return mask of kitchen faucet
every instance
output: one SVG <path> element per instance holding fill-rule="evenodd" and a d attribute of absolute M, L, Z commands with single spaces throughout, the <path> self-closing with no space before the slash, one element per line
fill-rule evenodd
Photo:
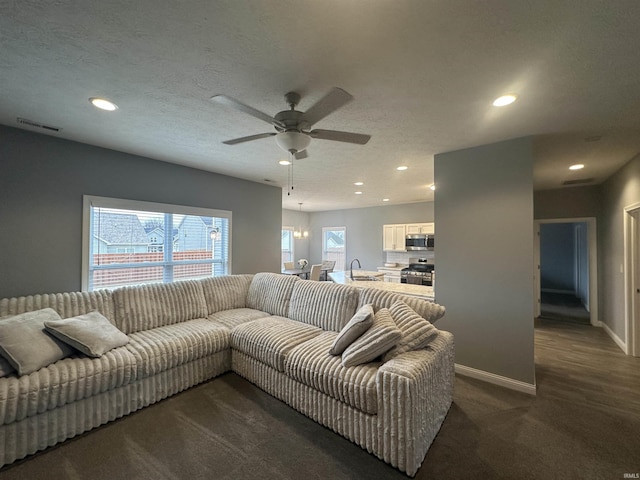
<path fill-rule="evenodd" d="M 356 259 L 353 259 L 350 265 L 350 277 L 352 281 L 354 279 L 353 274 L 353 263 L 356 262 L 358 263 L 358 268 L 362 269 L 359 259 L 355 258 Z"/>

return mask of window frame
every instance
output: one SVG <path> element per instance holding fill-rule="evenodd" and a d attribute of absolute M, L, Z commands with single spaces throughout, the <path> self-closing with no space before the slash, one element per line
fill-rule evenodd
<path fill-rule="evenodd" d="M 290 232 L 291 261 L 295 263 L 295 240 L 294 235 L 295 227 L 291 226 L 281 226 L 281 232 L 286 231 Z M 281 242 L 281 258 L 282 268 L 284 268 L 284 262 L 285 262 L 283 254 L 284 250 L 282 250 L 282 240 Z"/>
<path fill-rule="evenodd" d="M 232 273 L 232 212 L 225 210 L 144 201 L 87 195 L 83 195 L 82 230 L 82 258 L 81 287 L 82 291 L 89 291 L 91 243 L 91 208 L 108 208 L 139 211 L 171 214 L 224 218 L 228 220 L 228 249 L 227 272 Z M 201 261 L 176 261 L 173 265 L 189 263 L 205 263 Z M 159 264 L 153 266 L 161 266 L 166 262 L 153 262 Z M 135 266 L 144 266 L 142 263 Z"/>
<path fill-rule="evenodd" d="M 343 251 L 344 259 L 344 265 L 339 265 L 337 261 L 333 271 L 342 271 L 346 270 L 346 265 L 347 259 L 346 255 L 347 249 L 347 226 L 340 226 L 338 227 L 322 227 L 322 252 L 321 256 L 323 261 L 329 259 L 326 254 L 329 252 L 326 245 L 326 233 L 330 231 L 344 231 L 344 247 Z"/>

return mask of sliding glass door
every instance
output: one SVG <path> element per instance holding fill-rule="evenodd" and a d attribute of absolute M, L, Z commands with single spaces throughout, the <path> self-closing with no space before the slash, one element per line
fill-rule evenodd
<path fill-rule="evenodd" d="M 346 267 L 346 227 L 323 227 L 322 232 L 322 260 L 327 260 L 336 261 L 334 271 L 343 271 Z"/>

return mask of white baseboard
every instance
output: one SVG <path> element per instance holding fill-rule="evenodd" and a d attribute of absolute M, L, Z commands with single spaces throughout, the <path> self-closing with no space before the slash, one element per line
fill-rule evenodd
<path fill-rule="evenodd" d="M 455 364 L 455 373 L 466 376 L 507 388 L 536 396 L 536 385 L 516 380 L 488 372 L 457 364 Z"/>
<path fill-rule="evenodd" d="M 614 332 L 606 324 L 602 322 L 598 322 L 599 326 L 601 326 L 604 330 L 612 339 L 625 354 L 628 354 L 628 348 L 626 343 L 620 339 L 620 337 Z"/>

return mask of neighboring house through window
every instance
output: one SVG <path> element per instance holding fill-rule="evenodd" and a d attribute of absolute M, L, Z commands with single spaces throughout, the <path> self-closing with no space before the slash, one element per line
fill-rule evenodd
<path fill-rule="evenodd" d="M 230 246 L 231 242 L 231 212 L 227 211 L 88 196 L 84 196 L 83 238 L 83 291 L 137 284 L 161 282 L 168 283 L 173 281 L 223 275 L 231 272 Z"/>

